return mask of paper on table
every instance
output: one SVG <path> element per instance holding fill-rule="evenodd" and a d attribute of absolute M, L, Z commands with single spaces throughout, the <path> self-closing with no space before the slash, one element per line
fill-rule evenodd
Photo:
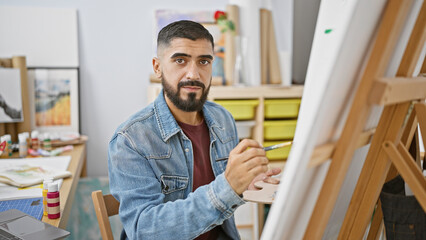
<path fill-rule="evenodd" d="M 25 164 L 49 166 L 56 169 L 61 170 L 66 170 L 70 162 L 71 158 L 70 156 L 63 156 L 59 157 L 37 158 L 11 159 L 4 159 L 0 160 L 0 169 L 4 169 L 5 167 L 10 165 L 11 163 L 19 165 L 20 164 Z M 42 197 L 42 191 L 41 184 L 30 187 L 24 188 L 19 188 L 0 183 L 0 200 L 9 200 L 21 198 L 27 198 Z M 61 179 L 54 181 L 61 186 L 63 180 Z"/>
<path fill-rule="evenodd" d="M 48 178 L 59 179 L 69 177 L 71 176 L 71 172 L 62 170 L 53 169 L 46 166 L 34 165 L 25 164 L 20 165 L 10 165 L 5 169 L 0 171 L 0 182 L 8 184 L 14 186 L 22 188 L 24 187 L 28 187 L 42 183 L 44 179 Z"/>

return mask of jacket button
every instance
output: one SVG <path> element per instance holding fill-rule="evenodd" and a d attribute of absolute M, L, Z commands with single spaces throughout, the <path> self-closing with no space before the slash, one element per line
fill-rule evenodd
<path fill-rule="evenodd" d="M 186 147 L 185 152 L 189 152 L 189 149 L 187 148 Z"/>

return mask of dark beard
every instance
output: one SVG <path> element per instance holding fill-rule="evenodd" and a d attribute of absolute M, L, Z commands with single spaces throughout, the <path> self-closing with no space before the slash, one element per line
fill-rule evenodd
<path fill-rule="evenodd" d="M 196 81 L 182 81 L 178 83 L 176 92 L 174 91 L 172 85 L 168 84 L 163 74 L 161 79 L 163 88 L 166 95 L 175 106 L 179 109 L 186 112 L 190 112 L 201 111 L 209 93 L 210 85 L 206 88 L 202 82 Z M 202 94 L 200 99 L 196 99 L 196 93 L 188 93 L 188 100 L 183 100 L 180 96 L 180 89 L 185 86 L 198 86 L 202 88 Z"/>

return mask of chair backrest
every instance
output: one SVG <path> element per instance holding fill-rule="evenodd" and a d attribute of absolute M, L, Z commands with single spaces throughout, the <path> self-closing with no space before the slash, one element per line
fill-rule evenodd
<path fill-rule="evenodd" d="M 113 236 L 110 224 L 109 217 L 118 214 L 119 206 L 119 202 L 110 194 L 104 196 L 101 190 L 97 190 L 92 192 L 92 198 L 97 218 L 100 229 L 102 239 L 106 240 L 113 239 Z"/>

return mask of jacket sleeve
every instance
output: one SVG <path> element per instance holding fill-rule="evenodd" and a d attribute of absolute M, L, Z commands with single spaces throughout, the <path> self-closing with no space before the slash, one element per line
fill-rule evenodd
<path fill-rule="evenodd" d="M 131 138 L 125 133 L 117 133 L 111 141 L 109 146 L 108 163 L 111 193 L 120 203 L 119 214 L 128 239 L 192 239 L 222 223 L 232 216 L 237 207 L 245 203 L 233 190 L 222 173 L 210 184 L 200 187 L 195 191 L 189 194 L 187 198 L 174 201 L 165 202 L 159 177 L 155 175 L 147 159 L 137 151 Z"/>

